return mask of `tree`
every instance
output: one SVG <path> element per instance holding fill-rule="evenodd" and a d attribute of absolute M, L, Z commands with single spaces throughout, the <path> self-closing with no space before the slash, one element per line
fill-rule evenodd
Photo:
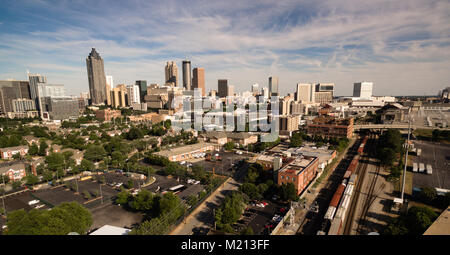
<path fill-rule="evenodd" d="M 240 186 L 240 190 L 245 194 L 251 199 L 257 199 L 257 200 L 262 198 L 262 195 L 260 194 L 258 189 L 256 185 L 252 183 L 245 183 Z"/>
<path fill-rule="evenodd" d="M 33 209 L 28 212 L 22 209 L 20 210 L 14 211 L 8 214 L 7 223 L 7 229 L 3 234 L 12 235 L 66 235 L 71 232 L 76 232 L 84 235 L 92 224 L 92 217 L 89 211 L 76 202 L 71 202 L 69 203 L 63 203 L 49 210 L 41 210 Z"/>
<path fill-rule="evenodd" d="M 104 147 L 100 145 L 91 145 L 89 146 L 88 146 L 84 154 L 84 158 L 91 161 L 97 162 L 103 160 L 106 156 L 107 154 Z"/>
<path fill-rule="evenodd" d="M 34 156 L 38 154 L 39 150 L 39 148 L 36 143 L 33 142 L 28 151 L 28 154 Z"/>
<path fill-rule="evenodd" d="M 130 202 L 130 207 L 135 210 L 140 211 L 149 212 L 153 209 L 157 199 L 156 198 L 154 194 L 147 190 L 143 189 L 134 197 L 133 201 Z"/>
<path fill-rule="evenodd" d="M 254 235 L 254 233 L 253 229 L 249 226 L 243 230 L 241 234 L 244 235 Z"/>
<path fill-rule="evenodd" d="M 282 200 L 289 201 L 296 201 L 298 198 L 297 191 L 293 183 L 283 183 L 281 186 L 280 192 L 280 196 Z"/>
<path fill-rule="evenodd" d="M 126 135 L 126 139 L 131 140 L 139 139 L 143 138 L 144 135 L 142 131 L 139 129 L 135 127 L 132 127 Z"/>
<path fill-rule="evenodd" d="M 148 221 L 144 221 L 139 227 L 129 232 L 130 235 L 161 235 L 165 234 L 169 226 L 167 222 L 167 221 L 164 220 L 156 217 Z"/>
<path fill-rule="evenodd" d="M 234 149 L 235 146 L 233 142 L 228 142 L 224 144 L 224 149 L 229 151 Z"/>
<path fill-rule="evenodd" d="M 84 189 L 83 194 L 84 198 L 88 200 L 91 199 L 91 195 L 89 191 L 85 190 Z"/>
<path fill-rule="evenodd" d="M 435 188 L 431 187 L 423 187 L 420 192 L 419 196 L 422 201 L 429 204 L 434 202 L 437 197 L 437 192 Z"/>
<path fill-rule="evenodd" d="M 26 176 L 26 184 L 31 186 L 39 182 L 39 178 L 36 176 L 32 174 L 30 174 Z"/>
<path fill-rule="evenodd" d="M 15 190 L 21 187 L 22 185 L 22 181 L 20 180 L 16 180 L 18 181 L 14 181 L 12 184 L 12 188 Z"/>
<path fill-rule="evenodd" d="M 38 154 L 40 156 L 46 156 L 46 152 L 48 151 L 46 151 L 48 147 L 47 142 L 46 144 L 45 140 L 42 140 L 40 143 Z"/>
<path fill-rule="evenodd" d="M 160 213 L 160 217 L 162 217 L 166 219 L 169 224 L 171 224 L 175 222 L 179 217 L 183 215 L 185 208 L 181 201 L 179 197 L 171 192 L 166 192 L 162 197 L 159 203 Z"/>
<path fill-rule="evenodd" d="M 95 166 L 94 163 L 86 159 L 83 159 L 80 164 L 81 170 L 86 171 L 91 171 L 95 170 Z"/>
<path fill-rule="evenodd" d="M 396 152 L 391 148 L 382 148 L 379 153 L 380 163 L 383 165 L 387 166 L 391 166 L 393 165 L 396 158 Z"/>
<path fill-rule="evenodd" d="M 56 171 L 62 169 L 64 169 L 64 165 L 65 161 L 63 154 L 59 153 L 52 153 L 45 158 L 45 162 L 47 165 L 48 169 L 52 171 Z"/>
<path fill-rule="evenodd" d="M 299 133 L 294 133 L 291 138 L 290 141 L 289 147 L 301 147 L 302 145 L 302 135 Z"/>

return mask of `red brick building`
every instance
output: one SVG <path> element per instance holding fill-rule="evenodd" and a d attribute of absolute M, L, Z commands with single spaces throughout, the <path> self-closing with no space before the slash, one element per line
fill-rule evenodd
<path fill-rule="evenodd" d="M 96 118 L 100 120 L 101 121 L 110 121 L 114 118 L 121 117 L 121 112 L 120 110 L 104 109 L 105 110 L 100 110 L 96 111 Z"/>
<path fill-rule="evenodd" d="M 297 191 L 298 195 L 302 193 L 305 189 L 314 179 L 317 174 L 318 167 L 319 161 L 317 157 L 302 156 L 297 158 L 281 168 L 278 172 L 278 185 L 281 185 L 285 183 L 293 183 Z"/>
<path fill-rule="evenodd" d="M 320 136 L 328 138 L 333 137 L 339 138 L 343 137 L 350 138 L 353 136 L 354 126 L 353 128 L 354 122 L 354 118 L 340 119 L 330 116 L 320 116 L 316 118 L 311 123 L 307 125 L 307 131 L 308 135 L 315 136 Z"/>

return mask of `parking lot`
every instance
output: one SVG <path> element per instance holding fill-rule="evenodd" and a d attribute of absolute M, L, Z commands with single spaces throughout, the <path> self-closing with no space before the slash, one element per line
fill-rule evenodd
<path fill-rule="evenodd" d="M 248 156 L 244 153 L 241 155 L 237 154 L 234 152 L 217 152 L 220 156 L 221 160 L 217 161 L 211 161 L 205 159 L 205 158 L 193 160 L 195 161 L 189 161 L 194 163 L 191 164 L 193 165 L 198 165 L 203 167 L 206 171 L 211 172 L 213 171 L 213 168 L 216 174 L 225 175 L 231 175 L 232 173 L 232 167 L 240 161 L 247 158 Z"/>
<path fill-rule="evenodd" d="M 435 143 L 424 141 L 415 141 L 414 144 L 416 148 L 420 148 L 422 152 L 420 156 L 414 158 L 413 162 L 419 163 L 430 164 L 433 170 L 431 175 L 424 173 L 413 173 L 413 187 L 431 187 L 445 189 L 450 189 L 450 145 L 446 144 L 439 143 Z"/>
<path fill-rule="evenodd" d="M 284 217 L 289 208 L 285 205 L 280 204 L 275 202 L 265 200 L 261 202 L 264 202 L 268 204 L 264 207 L 260 207 L 255 205 L 249 205 L 242 217 L 234 226 L 235 230 L 239 232 L 246 228 L 247 226 L 252 228 L 254 234 L 259 235 L 268 235 L 276 226 L 283 216 Z M 277 220 L 275 215 L 278 215 Z"/>

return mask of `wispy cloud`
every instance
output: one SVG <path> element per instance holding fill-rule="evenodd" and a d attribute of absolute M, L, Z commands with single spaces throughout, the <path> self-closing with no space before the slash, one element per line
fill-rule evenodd
<path fill-rule="evenodd" d="M 105 61 L 105 69 L 108 74 L 113 75 L 116 82 L 131 83 L 138 79 L 146 79 L 150 82 L 163 83 L 165 61 L 189 58 L 195 66 L 203 66 L 206 72 L 207 89 L 216 88 L 218 78 L 228 78 L 239 91 L 247 90 L 254 81 L 266 86 L 268 75 L 279 75 L 281 92 L 292 91 L 297 82 L 317 81 L 336 82 L 336 94 L 351 94 L 352 82 L 369 79 L 375 83 L 375 94 L 400 94 L 404 93 L 425 94 L 433 93 L 450 83 L 448 72 L 450 68 L 450 3 L 446 1 L 431 1 L 423 0 L 395 1 L 375 0 L 370 2 L 353 0 L 343 1 L 257 1 L 194 1 L 136 1 L 111 3 L 107 1 L 42 1 L 31 3 L 19 1 L 6 4 L 5 12 L 0 10 L 0 14 L 11 15 L 9 29 L 0 31 L 0 66 L 2 78 L 24 78 L 26 68 L 47 74 L 49 80 L 65 84 L 74 94 L 88 89 L 85 67 L 85 59 L 92 46 L 98 49 Z M 23 76 L 13 77 L 22 71 Z"/>

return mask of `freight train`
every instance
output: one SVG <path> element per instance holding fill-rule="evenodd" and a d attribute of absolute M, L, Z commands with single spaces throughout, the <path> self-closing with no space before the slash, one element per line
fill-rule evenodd
<path fill-rule="evenodd" d="M 354 156 L 345 173 L 341 184 L 337 188 L 332 198 L 326 213 L 323 220 L 330 222 L 330 227 L 328 231 L 328 235 L 337 235 L 343 226 L 347 211 L 350 205 L 351 197 L 354 192 L 354 188 L 356 184 L 357 179 L 357 175 L 355 172 L 357 168 L 360 157 L 364 151 L 368 138 L 368 136 L 365 136 L 357 150 L 357 154 Z"/>

